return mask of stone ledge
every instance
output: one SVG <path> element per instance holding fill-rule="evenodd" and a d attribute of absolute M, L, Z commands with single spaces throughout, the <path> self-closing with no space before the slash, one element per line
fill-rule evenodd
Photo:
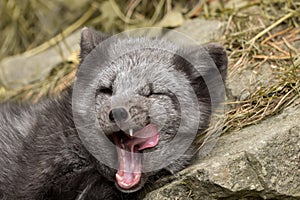
<path fill-rule="evenodd" d="M 294 119 L 300 119 L 300 105 L 299 101 L 278 115 L 265 120 L 259 124 L 247 127 L 239 131 L 224 136 L 220 138 L 214 150 L 204 160 L 200 160 L 194 165 L 178 174 L 176 178 L 170 183 L 147 194 L 144 200 L 157 199 L 200 199 L 237 199 L 300 199 L 300 162 L 299 158 L 300 146 L 300 126 L 299 121 Z"/>

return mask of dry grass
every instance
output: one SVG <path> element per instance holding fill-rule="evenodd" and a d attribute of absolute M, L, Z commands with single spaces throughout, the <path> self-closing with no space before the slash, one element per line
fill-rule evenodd
<path fill-rule="evenodd" d="M 276 114 L 286 107 L 293 103 L 296 99 L 300 97 L 300 69 L 299 71 L 300 61 L 298 57 L 297 66 L 295 63 L 290 66 L 286 66 L 283 70 L 278 78 L 277 82 L 266 87 L 262 87 L 253 92 L 247 100 L 241 102 L 237 101 L 232 103 L 239 105 L 226 113 L 226 125 L 224 129 L 224 132 L 234 129 L 241 128 L 248 125 L 254 124 L 269 116 Z"/>
<path fill-rule="evenodd" d="M 36 46 L 51 38 L 64 30 L 80 17 L 83 11 L 87 10 L 87 6 L 81 8 L 82 12 L 75 12 L 72 8 L 66 1 L 54 1 L 32 0 L 2 0 L 0 3 L 0 11 L 1 15 L 0 26 L 0 61 L 4 56 L 12 55 L 23 52 Z M 52 13 L 55 12 L 55 15 Z"/>
<path fill-rule="evenodd" d="M 238 9 L 233 12 L 228 10 L 231 14 L 228 18 L 227 32 L 224 44 L 228 47 L 231 63 L 229 76 L 233 76 L 237 73 L 246 68 L 254 70 L 258 69 L 266 62 L 273 67 L 274 76 L 270 78 L 270 84 L 264 87 L 258 87 L 245 101 L 239 102 L 239 101 L 228 103 L 236 106 L 226 113 L 224 132 L 234 129 L 241 128 L 248 125 L 254 124 L 269 116 L 276 114 L 289 105 L 296 99 L 300 97 L 300 57 L 299 53 L 300 29 L 299 25 L 300 19 L 300 3 L 295 1 L 284 1 L 278 0 L 276 1 L 255 1 Z"/>
<path fill-rule="evenodd" d="M 86 8 L 87 11 L 67 20 L 62 30 L 56 30 L 57 33 L 68 30 L 73 30 L 78 20 L 80 25 L 91 25 L 103 30 L 118 31 L 128 28 L 150 26 L 158 22 L 171 10 L 175 8 L 181 12 L 185 18 L 192 18 L 197 17 L 227 21 L 226 35 L 218 41 L 222 43 L 227 47 L 230 61 L 230 71 L 229 76 L 233 76 L 245 68 L 253 70 L 257 70 L 266 62 L 273 66 L 274 75 L 272 83 L 265 87 L 259 87 L 244 101 L 229 102 L 231 109 L 227 112 L 223 132 L 254 124 L 267 117 L 279 112 L 300 96 L 300 58 L 299 54 L 300 30 L 299 24 L 300 18 L 300 3 L 295 0 L 260 0 L 242 1 L 241 5 L 229 6 L 228 1 L 215 0 L 184 2 L 186 1 L 156 0 L 147 2 L 138 0 L 120 1 L 110 0 L 106 2 L 94 1 L 92 11 Z M 71 82 L 75 75 L 74 69 L 78 59 L 71 62 L 63 64 L 54 70 L 48 78 L 42 82 L 37 82 L 15 91 L 0 90 L 0 99 L 5 100 L 11 99 L 36 101 L 43 96 L 48 96 L 59 92 Z M 22 21 L 15 20 L 11 17 L 0 25 L 3 30 L 12 32 L 11 37 L 6 38 L 2 46 L 9 47 L 8 52 L 11 54 L 23 51 L 25 46 L 36 46 L 46 39 L 37 38 L 33 41 L 21 36 L 26 34 L 26 26 L 38 26 L 37 13 L 30 17 L 21 17 Z M 0 5 L 2 13 L 12 13 L 8 10 L 11 9 L 6 1 L 1 1 Z M 35 10 L 36 6 L 46 7 L 39 0 L 31 1 L 37 5 L 32 9 L 29 1 L 25 1 L 29 10 Z M 103 12 L 103 5 L 113 10 L 114 15 Z M 21 31 L 17 32 L 15 30 L 23 21 L 28 19 L 27 24 L 20 26 Z M 84 22 L 80 20 L 86 13 L 90 12 Z M 14 50 L 18 45 L 20 49 Z M 28 34 L 38 34 L 29 32 Z M 15 42 L 11 41 L 16 38 Z M 38 29 L 30 29 L 37 31 Z"/>
<path fill-rule="evenodd" d="M 43 97 L 52 96 L 60 92 L 68 86 L 69 86 L 75 77 L 77 65 L 71 62 L 69 63 L 63 63 L 55 68 L 53 70 L 49 76 L 45 80 L 33 83 L 19 89 L 13 90 L 9 90 L 7 91 L 3 89 L 0 92 L 0 97 L 1 101 L 13 100 L 16 101 L 29 101 L 34 103 L 38 101 Z"/>

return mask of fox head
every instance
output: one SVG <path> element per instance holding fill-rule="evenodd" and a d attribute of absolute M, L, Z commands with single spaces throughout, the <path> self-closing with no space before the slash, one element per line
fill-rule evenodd
<path fill-rule="evenodd" d="M 143 37 L 127 37 L 113 38 L 88 28 L 82 30 L 80 55 L 81 62 L 77 76 L 77 81 L 86 81 L 86 84 L 78 84 L 75 94 L 79 101 L 79 112 L 84 113 L 83 120 L 93 115 L 91 123 L 95 122 L 99 130 L 92 133 L 85 131 L 84 136 L 85 146 L 93 155 L 97 153 L 109 160 L 110 166 L 104 163 L 96 156 L 99 161 L 98 170 L 110 180 L 115 181 L 117 187 L 124 192 L 134 192 L 141 188 L 150 176 L 163 170 L 175 173 L 190 164 L 198 148 L 196 140 L 196 135 L 202 132 L 208 127 L 211 114 L 214 110 L 215 106 L 222 102 L 224 95 L 222 88 L 227 72 L 227 55 L 223 47 L 217 44 L 212 44 L 201 46 L 179 47 L 170 42 L 158 39 L 151 39 Z M 90 144 L 99 137 L 102 145 Z M 91 95 L 84 95 L 87 89 Z"/>

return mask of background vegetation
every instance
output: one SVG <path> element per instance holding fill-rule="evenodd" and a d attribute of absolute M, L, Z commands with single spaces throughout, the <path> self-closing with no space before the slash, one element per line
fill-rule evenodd
<path fill-rule="evenodd" d="M 54 0 L 50 1 L 38 0 L 1 0 L 0 5 L 1 18 L 0 23 L 0 59 L 27 51 L 42 51 L 54 45 L 58 41 L 84 26 L 89 26 L 105 32 L 116 33 L 126 29 L 149 26 L 158 26 L 172 28 L 179 26 L 186 20 L 195 18 L 214 19 L 227 22 L 224 36 L 218 39 L 219 43 L 223 44 L 227 49 L 230 61 L 230 71 L 229 76 L 233 76 L 246 68 L 254 71 L 258 69 L 265 63 L 269 63 L 275 73 L 271 83 L 263 87 L 259 87 L 243 101 L 236 100 L 228 103 L 230 108 L 227 113 L 224 132 L 258 122 L 266 117 L 276 114 L 300 97 L 300 58 L 299 54 L 300 44 L 300 0 L 206 0 L 200 1 L 192 0 L 188 1 L 178 0 L 154 0 L 150 1 L 134 0 L 123 1 L 119 0 Z M 78 62 L 77 56 L 74 59 L 55 68 L 45 80 L 34 82 L 24 87 L 12 90 L 0 85 L 0 97 L 2 101 L 14 99 L 20 101 L 28 100 L 35 102 L 44 96 L 52 95 L 60 92 L 73 80 Z"/>

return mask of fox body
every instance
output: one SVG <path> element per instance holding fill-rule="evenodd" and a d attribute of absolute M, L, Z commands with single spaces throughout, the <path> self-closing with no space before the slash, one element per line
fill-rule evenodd
<path fill-rule="evenodd" d="M 212 44 L 199 47 L 178 48 L 174 45 L 157 39 L 137 38 L 122 38 L 106 44 L 105 48 L 99 44 L 110 38 L 91 29 L 83 29 L 81 39 L 81 61 L 77 77 L 77 81 L 89 78 L 90 69 L 96 69 L 94 76 L 98 79 L 82 90 L 74 92 L 75 86 L 71 85 L 58 97 L 42 100 L 34 105 L 26 104 L 5 103 L 0 106 L 0 199 L 130 199 L 139 198 L 145 184 L 150 185 L 158 177 L 175 173 L 190 165 L 195 157 L 198 148 L 196 136 L 188 148 L 183 153 L 164 165 L 160 163 L 172 155 L 170 148 L 183 148 L 180 142 L 185 139 L 180 139 L 178 144 L 170 146 L 171 142 L 179 130 L 184 134 L 190 135 L 192 124 L 197 123 L 197 133 L 203 132 L 209 124 L 213 103 L 219 104 L 224 94 L 216 89 L 219 85 L 214 83 L 216 78 L 210 74 L 212 69 L 216 69 L 220 75 L 222 83 L 225 79 L 227 68 L 227 57 L 224 48 L 216 44 Z M 94 145 L 95 149 L 83 142 L 83 136 L 88 138 L 90 133 L 86 132 L 80 136 L 74 115 L 74 102 L 79 105 L 79 112 L 89 114 L 86 110 L 91 109 L 97 125 L 101 130 L 94 135 L 100 134 L 108 140 L 104 142 L 115 145 L 113 150 L 101 145 Z M 93 91 L 92 105 L 85 106 L 85 90 Z M 97 151 L 98 155 L 111 159 L 112 167 L 102 162 L 90 151 Z M 196 99 L 197 111 L 192 107 L 188 98 L 193 93 Z M 177 54 L 184 55 L 197 61 L 195 66 Z M 125 53 L 115 58 L 110 62 L 113 53 L 117 55 L 120 48 Z M 157 152 L 155 157 L 143 156 L 142 153 Z M 210 91 L 207 84 L 211 84 L 216 91 Z M 146 170 L 149 165 L 155 166 L 155 170 Z M 212 93 L 216 94 L 217 100 L 212 100 Z M 174 52 L 165 51 L 166 46 Z M 200 113 L 195 117 L 191 114 L 196 112 Z"/>

